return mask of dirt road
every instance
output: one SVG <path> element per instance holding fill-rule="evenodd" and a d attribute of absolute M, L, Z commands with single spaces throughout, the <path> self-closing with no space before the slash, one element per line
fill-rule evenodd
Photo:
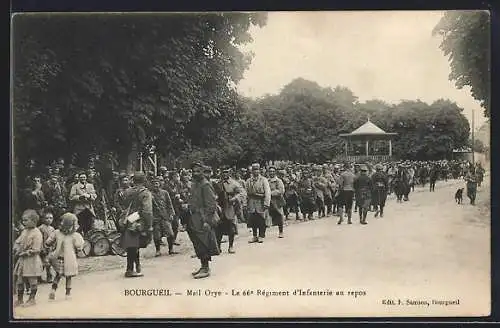
<path fill-rule="evenodd" d="M 478 206 L 455 204 L 453 197 L 458 186 L 465 185 L 463 181 L 440 182 L 433 194 L 421 188 L 410 194 L 410 201 L 399 204 L 391 197 L 388 201 L 385 218 L 376 219 L 369 213 L 368 225 L 362 226 L 356 216 L 353 225 L 336 225 L 337 218 L 333 217 L 287 226 L 284 239 L 277 239 L 277 227 L 271 228 L 264 244 L 248 244 L 246 234 L 242 233 L 236 241 L 236 254 L 227 254 L 227 244 L 223 244 L 224 253 L 212 261 L 212 277 L 202 280 L 193 280 L 190 273 L 199 266 L 197 260 L 185 255 L 152 259 L 143 263 L 144 278 L 124 279 L 122 268 L 79 275 L 73 282 L 73 299 L 64 300 L 64 280 L 55 301 L 48 301 L 49 285 L 40 286 L 37 306 L 14 309 L 14 318 L 140 318 L 279 317 L 448 316 L 465 316 L 488 315 L 490 307 L 490 218 L 484 204 L 490 196 L 488 180 L 478 191 Z M 124 296 L 136 289 L 172 295 L 168 296 Z"/>

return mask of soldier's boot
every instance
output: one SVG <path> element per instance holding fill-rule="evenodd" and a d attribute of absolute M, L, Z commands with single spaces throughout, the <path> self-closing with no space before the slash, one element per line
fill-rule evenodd
<path fill-rule="evenodd" d="M 205 278 L 210 276 L 210 270 L 207 266 L 207 268 L 201 268 L 201 269 L 195 276 L 194 274 L 194 279 L 200 279 Z"/>
<path fill-rule="evenodd" d="M 379 215 L 380 211 L 379 212 L 379 208 L 377 205 L 374 216 L 376 219 Z"/>
<path fill-rule="evenodd" d="M 362 220 L 361 224 L 365 225 L 367 224 L 366 220 L 367 216 L 367 210 L 365 209 L 361 211 L 362 213 Z"/>
<path fill-rule="evenodd" d="M 338 210 L 339 218 L 339 219 L 337 223 L 338 225 L 342 224 L 344 217 L 343 209 L 342 208 Z"/>
<path fill-rule="evenodd" d="M 247 243 L 258 243 L 259 242 L 259 238 L 255 236 Z"/>
<path fill-rule="evenodd" d="M 299 220 L 300 220 L 300 216 L 299 215 L 297 211 L 296 215 L 295 219 L 296 217 L 296 221 Z"/>
<path fill-rule="evenodd" d="M 384 216 L 384 207 L 381 206 L 380 209 L 380 217 L 383 218 Z"/>
<path fill-rule="evenodd" d="M 202 268 L 201 266 L 199 269 L 191 273 L 193 277 L 194 276 L 195 276 L 201 272 Z"/>
<path fill-rule="evenodd" d="M 235 252 L 233 247 L 232 246 L 228 248 L 228 253 L 230 254 L 234 254 Z"/>

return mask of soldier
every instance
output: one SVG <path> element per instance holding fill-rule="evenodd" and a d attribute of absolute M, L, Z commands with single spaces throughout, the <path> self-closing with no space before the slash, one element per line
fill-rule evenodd
<path fill-rule="evenodd" d="M 81 230 L 84 234 L 93 228 L 93 224 L 95 219 L 95 213 L 93 203 L 97 198 L 97 194 L 95 189 L 92 184 L 87 182 L 87 175 L 84 173 L 79 173 L 79 183 L 72 186 L 70 193 L 70 201 L 72 201 L 74 205 L 73 213 L 78 217 L 79 223 Z"/>
<path fill-rule="evenodd" d="M 470 205 L 475 205 L 476 194 L 477 190 L 477 176 L 475 170 L 473 166 L 471 166 L 470 169 L 465 178 L 466 182 L 467 195 L 470 200 Z"/>
<path fill-rule="evenodd" d="M 364 225 L 367 224 L 366 220 L 367 214 L 371 204 L 372 183 L 370 178 L 368 175 L 368 168 L 364 165 L 360 167 L 360 174 L 353 182 L 355 195 L 359 207 L 359 211 L 360 223 Z"/>
<path fill-rule="evenodd" d="M 309 170 L 305 170 L 301 175 L 301 179 L 299 183 L 300 203 L 300 208 L 303 215 L 303 220 L 313 220 L 313 214 L 315 210 L 315 202 L 316 198 L 312 176 Z"/>
<path fill-rule="evenodd" d="M 245 170 L 244 168 L 239 171 L 235 170 L 235 180 L 240 186 L 241 194 L 239 198 L 238 197 L 237 215 L 239 222 L 246 223 L 247 221 L 248 215 L 247 206 L 247 202 L 246 183 L 244 177 L 246 169 Z"/>
<path fill-rule="evenodd" d="M 234 248 L 234 241 L 235 237 L 238 233 L 237 224 L 237 216 L 236 211 L 239 201 L 239 199 L 242 195 L 242 189 L 239 183 L 235 179 L 231 178 L 231 169 L 224 169 L 221 174 L 221 180 L 214 184 L 217 197 L 219 216 L 221 220 L 220 221 L 216 228 L 216 234 L 218 247 L 221 249 L 222 237 L 227 234 L 229 244 L 228 253 L 233 254 L 235 253 Z"/>
<path fill-rule="evenodd" d="M 344 216 L 344 210 L 347 215 L 348 220 L 347 224 L 352 224 L 351 218 L 352 216 L 352 209 L 354 194 L 354 181 L 356 177 L 352 170 L 351 164 L 346 163 L 344 167 L 344 172 L 340 173 L 339 196 L 339 204 L 340 208 L 339 213 L 340 218 L 339 219 L 338 224 L 342 224 Z"/>
<path fill-rule="evenodd" d="M 153 221 L 153 239 L 156 251 L 155 257 L 161 256 L 160 250 L 162 237 L 166 237 L 168 246 L 169 255 L 178 254 L 173 250 L 174 242 L 174 233 L 172 227 L 172 223 L 175 213 L 171 199 L 168 191 L 161 189 L 162 180 L 157 177 L 152 180 L 152 187 L 151 191 L 152 197 Z"/>
<path fill-rule="evenodd" d="M 328 182 L 322 174 L 322 168 L 318 166 L 314 168 L 315 174 L 313 178 L 313 183 L 315 191 L 316 199 L 316 205 L 318 212 L 318 218 L 322 218 L 326 216 L 325 209 L 325 195 L 327 192 Z"/>
<path fill-rule="evenodd" d="M 330 172 L 331 172 L 330 169 L 327 164 L 324 164 L 322 169 L 323 171 L 323 177 L 325 178 L 326 182 L 325 195 L 324 193 L 325 198 L 326 214 L 330 216 L 333 212 L 333 199 L 334 193 L 332 193 L 333 189 L 335 186 L 335 182 L 333 176 Z"/>
<path fill-rule="evenodd" d="M 190 214 L 187 218 L 186 223 L 186 230 L 193 245 L 196 255 L 196 257 L 200 259 L 201 265 L 200 269 L 192 273 L 195 279 L 205 278 L 210 276 L 209 262 L 211 261 L 212 257 L 220 254 L 220 250 L 218 246 L 215 231 L 220 219 L 217 213 L 217 204 L 216 195 L 212 185 L 206 178 L 203 172 L 205 167 L 200 163 L 195 163 L 192 168 L 193 170 L 193 180 L 188 205 Z"/>
<path fill-rule="evenodd" d="M 126 204 L 125 193 L 130 187 L 130 177 L 126 174 L 121 174 L 120 179 L 119 187 L 116 191 L 114 195 L 113 202 L 114 206 L 111 209 L 115 217 L 115 218 L 120 218 L 124 216 L 127 209 L 128 204 Z M 115 219 L 115 223 L 118 227 L 118 221 L 119 220 Z"/>
<path fill-rule="evenodd" d="M 279 238 L 283 238 L 284 213 L 283 208 L 285 204 L 284 196 L 285 188 L 283 182 L 280 178 L 276 176 L 276 168 L 271 166 L 268 170 L 269 180 L 268 178 L 271 194 L 271 200 L 270 204 L 269 213 L 272 219 L 272 225 L 277 225 L 279 232 Z"/>
<path fill-rule="evenodd" d="M 151 241 L 153 229 L 152 224 L 153 219 L 152 198 L 151 192 L 146 187 L 146 177 L 144 173 L 140 172 L 135 172 L 133 179 L 134 187 L 127 189 L 124 193 L 124 201 L 127 205 L 126 216 L 120 217 L 120 226 L 122 230 L 121 239 L 121 247 L 127 251 L 127 264 L 125 277 L 139 277 L 143 276 L 140 261 L 140 248 L 146 248 Z"/>
<path fill-rule="evenodd" d="M 59 223 L 59 219 L 61 215 L 65 212 L 67 208 L 67 204 L 66 199 L 67 192 L 64 185 L 60 183 L 58 175 L 53 174 L 50 176 L 50 180 L 46 181 L 42 186 L 42 191 L 44 196 L 47 203 L 52 209 L 55 219 L 53 224 L 57 227 Z"/>
<path fill-rule="evenodd" d="M 248 200 L 248 211 L 249 213 L 248 224 L 252 231 L 253 237 L 248 243 L 262 243 L 265 237 L 266 227 L 266 218 L 270 204 L 271 198 L 271 193 L 268 180 L 260 174 L 260 165 L 256 163 L 252 165 L 252 176 L 246 181 Z"/>
<path fill-rule="evenodd" d="M 389 186 L 388 178 L 386 174 L 383 172 L 383 168 L 381 164 L 377 164 L 375 168 L 376 172 L 371 176 L 373 188 L 372 199 L 372 203 L 375 207 L 376 212 L 374 213 L 377 218 L 380 213 L 380 217 L 383 217 L 385 204 L 387 198 L 387 194 Z"/>
<path fill-rule="evenodd" d="M 439 174 L 439 170 L 436 164 L 434 164 L 430 171 L 430 185 L 429 190 L 430 192 L 434 192 L 436 182 L 438 178 Z"/>

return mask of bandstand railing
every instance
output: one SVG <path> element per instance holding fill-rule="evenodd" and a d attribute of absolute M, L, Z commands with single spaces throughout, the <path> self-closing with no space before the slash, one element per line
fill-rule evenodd
<path fill-rule="evenodd" d="M 363 155 L 341 155 L 336 158 L 336 159 L 342 161 L 346 161 L 359 163 L 366 162 L 382 162 L 391 161 L 393 158 L 393 156 L 385 155 L 367 155 L 369 156 Z"/>

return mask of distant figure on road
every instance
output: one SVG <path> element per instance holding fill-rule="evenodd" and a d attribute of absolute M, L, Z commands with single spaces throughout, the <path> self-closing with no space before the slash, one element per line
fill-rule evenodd
<path fill-rule="evenodd" d="M 470 200 L 470 205 L 475 205 L 476 194 L 477 190 L 477 178 L 476 173 L 474 167 L 471 167 L 468 173 L 465 178 L 467 185 L 466 183 L 467 189 L 467 195 Z"/>

